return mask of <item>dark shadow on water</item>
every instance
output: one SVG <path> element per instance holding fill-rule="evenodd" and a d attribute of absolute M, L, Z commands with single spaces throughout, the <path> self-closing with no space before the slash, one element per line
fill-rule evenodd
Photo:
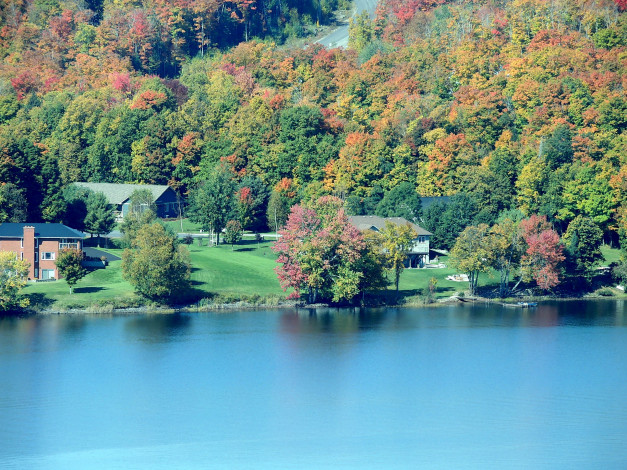
<path fill-rule="evenodd" d="M 356 308 L 304 308 L 295 310 L 286 311 L 281 317 L 281 330 L 285 333 L 297 335 L 317 333 L 330 333 L 349 334 L 367 330 L 379 329 L 385 321 L 396 314 L 383 308 L 372 309 Z"/>
<path fill-rule="evenodd" d="M 162 314 L 146 315 L 129 319 L 125 325 L 125 329 L 133 338 L 145 343 L 156 344 L 178 340 L 182 335 L 183 337 L 191 325 L 192 318 L 188 315 L 180 314 Z"/>

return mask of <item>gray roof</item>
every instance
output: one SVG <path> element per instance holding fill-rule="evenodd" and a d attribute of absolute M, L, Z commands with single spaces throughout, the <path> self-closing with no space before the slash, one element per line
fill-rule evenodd
<path fill-rule="evenodd" d="M 100 192 L 105 195 L 110 204 L 120 205 L 127 201 L 135 190 L 149 190 L 152 194 L 154 202 L 165 193 L 168 189 L 172 189 L 167 185 L 131 184 L 101 183 L 79 182 L 74 183 L 74 185 L 88 189 L 94 192 Z"/>
<path fill-rule="evenodd" d="M 84 234 L 81 232 L 59 223 L 0 223 L 0 238 L 23 238 L 23 226 L 33 226 L 35 230 L 35 237 L 40 238 L 84 238 Z"/>
<path fill-rule="evenodd" d="M 398 225 L 403 225 L 408 224 L 415 230 L 418 235 L 432 235 L 432 233 L 417 225 L 401 217 L 395 217 L 383 218 L 383 217 L 367 215 L 368 216 L 349 216 L 349 222 L 361 231 L 366 230 L 372 230 L 379 231 L 383 229 L 386 221 Z"/>

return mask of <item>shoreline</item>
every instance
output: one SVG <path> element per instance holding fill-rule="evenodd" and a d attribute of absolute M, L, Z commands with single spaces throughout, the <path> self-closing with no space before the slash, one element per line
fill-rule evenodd
<path fill-rule="evenodd" d="M 246 301 L 241 301 L 201 306 L 188 305 L 174 306 L 162 306 L 146 305 L 137 307 L 117 308 L 110 306 L 96 306 L 88 308 L 53 309 L 28 309 L 18 312 L 3 312 L 0 316 L 27 316 L 31 317 L 53 315 L 127 315 L 148 314 L 169 315 L 173 314 L 190 313 L 231 312 L 235 310 L 298 309 L 312 310 L 325 309 L 385 308 L 412 308 L 427 307 L 434 308 L 465 304 L 498 304 L 504 306 L 513 302 L 548 302 L 596 301 L 603 300 L 612 301 L 627 300 L 627 294 L 607 296 L 557 297 L 545 296 L 510 299 L 499 299 L 483 297 L 466 297 L 460 298 L 456 296 L 437 300 L 431 303 L 410 302 L 391 304 L 384 303 L 364 305 L 336 304 L 321 303 L 311 304 L 287 300 L 277 303 L 253 303 Z"/>

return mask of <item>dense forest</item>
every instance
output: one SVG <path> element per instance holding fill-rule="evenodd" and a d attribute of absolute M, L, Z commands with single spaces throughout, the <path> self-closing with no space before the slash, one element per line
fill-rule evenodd
<path fill-rule="evenodd" d="M 316 44 L 291 49 L 282 43 L 291 37 L 298 37 L 331 20 L 334 9 L 347 6 L 336 0 L 67 0 L 5 0 L 0 9 L 0 221 L 62 221 L 67 213 L 64 189 L 74 181 L 166 183 L 185 196 L 226 168 L 239 201 L 258 206 L 245 222 L 252 229 L 265 225 L 268 202 L 274 209 L 332 194 L 343 199 L 349 212 L 420 217 L 416 196 L 450 196 L 448 222 L 458 224 L 455 234 L 440 233 L 440 244 L 451 247 L 455 237 L 467 224 L 493 223 L 505 214 L 543 215 L 560 234 L 577 215 L 591 219 L 603 232 L 607 242 L 617 243 L 627 230 L 627 3 L 623 0 L 381 0 L 374 20 L 362 15 L 351 21 L 349 49 L 326 49 Z M 422 213 L 423 223 L 432 230 L 444 225 L 445 207 Z"/>

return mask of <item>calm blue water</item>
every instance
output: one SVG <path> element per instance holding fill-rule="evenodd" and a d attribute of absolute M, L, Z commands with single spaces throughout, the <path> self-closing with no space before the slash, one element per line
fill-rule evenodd
<path fill-rule="evenodd" d="M 350 312 L 267 311 L 169 316 L 58 316 L 24 319 L 0 319 L 0 469 L 396 469 L 623 469 L 627 468 L 627 304 L 621 302 L 544 304 L 532 310 L 464 306 L 429 309 L 393 309 Z"/>

